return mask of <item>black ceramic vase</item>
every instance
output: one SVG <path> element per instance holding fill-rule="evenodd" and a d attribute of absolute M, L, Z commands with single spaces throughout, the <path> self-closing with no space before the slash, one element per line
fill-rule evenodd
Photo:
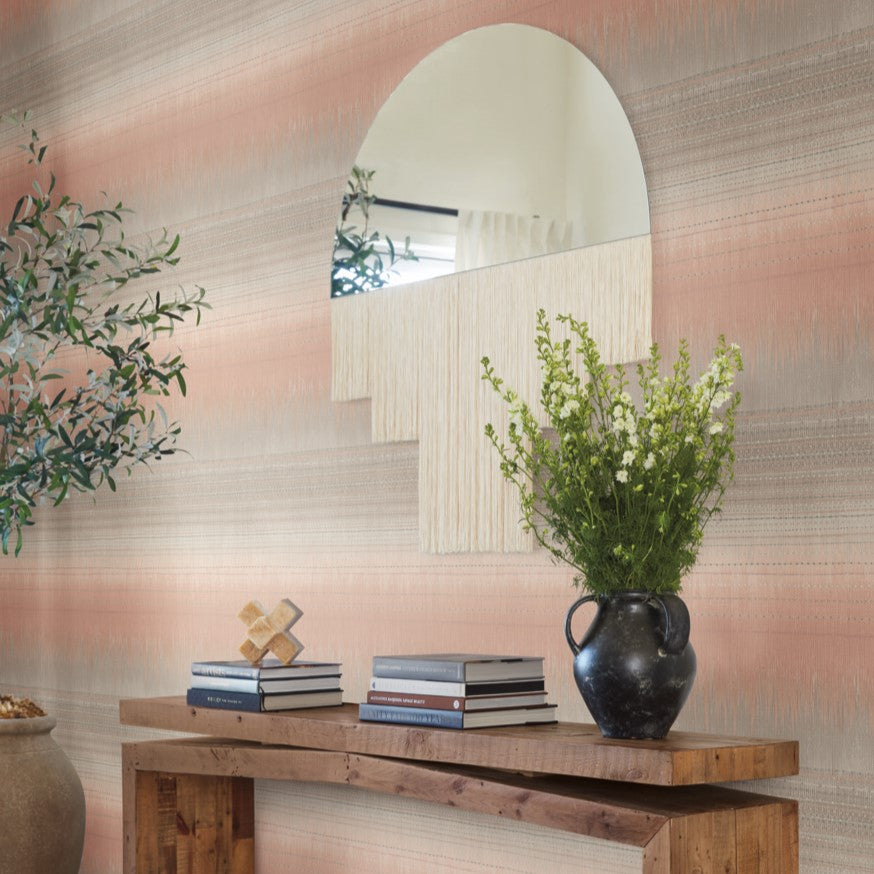
<path fill-rule="evenodd" d="M 581 597 L 571 606 L 566 616 L 565 631 L 568 643 L 575 656 L 573 668 L 576 683 L 589 710 L 604 737 L 654 739 L 664 737 L 677 717 L 691 690 L 696 672 L 696 657 L 689 640 L 689 613 L 683 601 L 676 595 L 629 591 L 611 595 Z M 572 636 L 571 621 L 576 609 L 588 602 L 597 603 L 597 613 L 581 642 L 577 644 Z"/>

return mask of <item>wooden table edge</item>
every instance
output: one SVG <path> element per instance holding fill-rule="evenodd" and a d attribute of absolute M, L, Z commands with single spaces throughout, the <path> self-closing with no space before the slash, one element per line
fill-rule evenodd
<path fill-rule="evenodd" d="M 357 721 L 356 705 L 274 713 L 248 713 L 188 706 L 183 696 L 123 699 L 119 703 L 120 722 L 125 725 L 264 743 L 392 758 L 394 749 L 405 759 L 514 770 L 660 786 L 686 786 L 707 783 L 732 782 L 791 776 L 799 771 L 799 745 L 797 741 L 711 736 L 695 733 L 673 732 L 663 741 L 624 741 L 603 739 L 593 726 L 575 723 L 453 731 L 448 729 L 363 722 Z"/>

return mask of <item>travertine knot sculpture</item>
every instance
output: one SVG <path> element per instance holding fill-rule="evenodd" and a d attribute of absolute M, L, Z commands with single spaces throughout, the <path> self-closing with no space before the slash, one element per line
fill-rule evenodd
<path fill-rule="evenodd" d="M 247 627 L 247 638 L 240 647 L 240 651 L 251 664 L 258 664 L 269 650 L 284 664 L 290 664 L 303 649 L 303 645 L 287 630 L 302 616 L 302 611 L 287 598 L 283 598 L 268 615 L 259 601 L 251 601 L 237 614 Z"/>

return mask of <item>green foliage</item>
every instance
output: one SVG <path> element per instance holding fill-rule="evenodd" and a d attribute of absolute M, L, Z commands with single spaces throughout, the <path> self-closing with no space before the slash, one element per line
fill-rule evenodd
<path fill-rule="evenodd" d="M 355 165 L 352 169 L 343 198 L 340 226 L 336 227 L 332 269 L 331 297 L 335 297 L 361 293 L 382 287 L 387 284 L 396 263 L 403 260 L 419 260 L 410 247 L 410 237 L 406 236 L 403 249 L 399 250 L 391 239 L 369 229 L 370 208 L 377 199 L 369 187 L 376 171 L 363 169 Z M 356 211 L 363 223 L 361 230 L 354 224 L 349 224 L 349 215 Z"/>
<path fill-rule="evenodd" d="M 502 475 L 519 489 L 524 527 L 557 558 L 580 571 L 574 582 L 596 595 L 629 590 L 679 592 L 682 576 L 694 565 L 707 520 L 720 509 L 725 488 L 733 477 L 735 412 L 741 396 L 732 389 L 736 373 L 743 368 L 740 350 L 720 336 L 711 364 L 694 384 L 690 382 L 688 345 L 682 340 L 671 375 L 659 376 L 660 353 L 654 343 L 648 363 L 637 365 L 642 410 L 630 398 L 624 367 L 605 367 L 586 323 L 562 314 L 556 320 L 570 328 L 570 337 L 554 342 L 544 310 L 538 312 L 536 345 L 543 375 L 540 400 L 551 424 L 551 432 L 542 431 L 528 405 L 496 375 L 488 358 L 482 358 L 483 376 L 509 406 L 510 419 L 506 444 L 490 422 L 485 433 L 499 452 Z M 574 367 L 575 356 L 581 361 L 583 376 Z"/>
<path fill-rule="evenodd" d="M 114 473 L 172 454 L 180 425 L 168 422 L 156 399 L 170 394 L 174 385 L 185 395 L 184 362 L 178 353 L 155 359 L 151 346 L 158 334 L 169 334 L 187 314 L 194 313 L 199 324 L 202 309 L 209 307 L 202 288 L 166 299 L 159 292 L 132 302 L 119 293 L 128 283 L 177 264 L 178 235 L 135 246 L 126 241 L 122 226 L 126 210 L 121 202 L 110 208 L 88 210 L 80 203 L 56 192 L 54 174 L 44 188 L 38 181 L 17 200 L 4 233 L 0 233 L 0 543 L 5 554 L 14 538 L 16 556 L 23 545 L 22 528 L 32 524 L 33 507 L 46 500 L 59 505 L 71 491 L 92 491 L 104 482 L 115 491 Z M 30 164 L 41 165 L 47 149 L 33 130 L 24 148 Z M 73 380 L 64 365 L 84 368 L 84 379 Z M 23 125 L 28 117 L 9 119 Z"/>

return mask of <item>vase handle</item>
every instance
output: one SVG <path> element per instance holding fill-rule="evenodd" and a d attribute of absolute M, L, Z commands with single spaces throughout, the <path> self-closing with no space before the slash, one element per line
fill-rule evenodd
<path fill-rule="evenodd" d="M 663 622 L 660 629 L 663 638 L 662 647 L 667 653 L 674 655 L 681 653 L 688 643 L 690 632 L 690 618 L 688 610 L 684 602 L 677 596 L 671 593 L 652 595 L 652 600 L 657 603 L 661 610 Z"/>
<path fill-rule="evenodd" d="M 565 635 L 570 648 L 575 656 L 579 654 L 581 650 L 581 646 L 576 643 L 572 635 L 571 626 L 572 617 L 577 608 L 588 602 L 596 601 L 596 597 L 592 595 L 588 595 L 580 598 L 570 607 L 566 615 L 565 628 Z"/>

